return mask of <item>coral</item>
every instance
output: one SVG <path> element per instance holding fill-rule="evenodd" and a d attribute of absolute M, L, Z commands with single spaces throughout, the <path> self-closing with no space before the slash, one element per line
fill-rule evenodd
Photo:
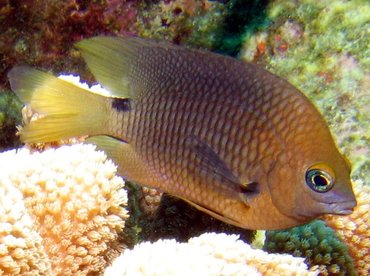
<path fill-rule="evenodd" d="M 246 40 L 253 34 L 259 30 L 266 28 L 269 24 L 269 20 L 267 16 L 267 5 L 269 1 L 265 0 L 232 0 L 227 2 L 227 8 L 222 26 L 220 26 L 218 36 L 219 36 L 214 47 L 216 51 L 226 54 L 234 56 L 238 54 L 243 43 Z"/>
<path fill-rule="evenodd" d="M 283 231 L 266 231 L 266 239 L 264 249 L 273 253 L 287 253 L 297 257 L 304 257 L 311 268 L 318 265 L 322 276 L 323 275 L 355 275 L 356 273 L 352 259 L 349 254 L 347 246 L 338 239 L 333 230 L 322 221 L 317 220 L 308 224 Z"/>
<path fill-rule="evenodd" d="M 224 5 L 216 1 L 212 2 L 205 0 L 198 1 L 190 0 L 173 0 L 171 1 L 160 1 L 155 4 L 152 2 L 143 2 L 140 6 L 136 23 L 137 35 L 144 37 L 148 37 L 168 40 L 177 43 L 182 43 L 193 35 L 197 36 L 191 40 L 191 43 L 201 46 L 210 47 L 213 43 L 215 39 L 215 33 L 218 27 L 222 22 L 224 14 Z"/>
<path fill-rule="evenodd" d="M 122 188 L 123 180 L 115 175 L 116 168 L 111 161 L 107 160 L 105 154 L 94 150 L 94 146 L 77 144 L 72 146 L 63 146 L 57 149 L 51 149 L 32 153 L 27 149 L 14 150 L 2 153 L 0 157 L 0 193 L 1 197 L 0 208 L 5 210 L 6 216 L 1 216 L 5 231 L 1 229 L 0 271 L 6 271 L 11 267 L 12 271 L 20 270 L 25 273 L 37 270 L 41 273 L 45 270 L 54 275 L 84 275 L 88 273 L 101 272 L 104 268 L 122 249 L 123 245 L 118 239 L 128 215 L 124 207 L 127 200 L 125 192 Z M 10 252 L 13 259 L 8 261 Z M 32 254 L 27 252 L 34 252 L 30 258 L 25 258 Z M 44 261 L 46 254 L 48 262 Z"/>
<path fill-rule="evenodd" d="M 323 218 L 329 226 L 335 230 L 338 235 L 348 246 L 350 255 L 352 256 L 356 268 L 359 275 L 370 275 L 370 212 L 369 214 L 370 206 L 370 186 L 364 185 L 359 181 L 357 181 L 354 186 L 355 193 L 358 205 L 354 208 L 354 212 L 350 215 L 341 217 L 328 215 Z"/>
<path fill-rule="evenodd" d="M 196 37 L 197 45 L 211 45 L 215 38 L 214 32 L 222 22 L 224 4 L 207 0 L 197 1 L 192 0 L 158 1 L 122 1 L 114 0 L 82 1 L 70 0 L 66 1 L 58 0 L 50 2 L 31 0 L 21 2 L 6 0 L 0 8 L 0 58 L 2 62 L 0 70 L 0 89 L 7 88 L 6 73 L 13 65 L 22 63 L 44 68 L 57 72 L 65 71 L 78 73 L 86 79 L 93 80 L 92 75 L 87 72 L 85 65 L 82 61 L 79 52 L 72 47 L 76 41 L 96 35 L 112 35 L 135 34 L 146 37 L 152 37 L 180 42 L 189 37 L 190 33 L 197 33 Z"/>
<path fill-rule="evenodd" d="M 0 179 L 0 255 L 0 274 L 13 275 L 20 275 L 26 273 L 34 275 L 40 274 L 44 275 L 50 270 L 51 266 L 43 247 L 42 243 L 42 239 L 39 234 L 35 229 L 32 219 L 28 212 L 24 203 L 22 194 L 1 172 Z M 5 161 L 0 158 L 0 162 Z"/>
<path fill-rule="evenodd" d="M 136 25 L 137 35 L 144 37 L 149 37 L 168 40 L 177 43 L 183 43 L 235 56 L 239 51 L 243 41 L 246 39 L 245 33 L 251 34 L 267 25 L 268 21 L 266 17 L 266 6 L 268 1 L 264 0 L 258 0 L 248 1 L 244 0 L 216 1 L 171 0 L 169 1 L 161 1 L 157 4 L 150 3 L 150 4 L 144 2 L 139 9 Z"/>
<path fill-rule="evenodd" d="M 114 0 L 82 1 L 70 0 L 40 1 L 36 0 L 16 1 L 5 0 L 0 7 L 0 58 L 2 62 L 0 70 L 0 88 L 4 88 L 6 81 L 6 71 L 13 65 L 22 63 L 52 69 L 57 72 L 74 70 L 86 74 L 84 65 L 79 58 L 78 52 L 73 48 L 73 44 L 81 39 L 99 34 L 120 34 L 134 32 L 133 28 L 137 13 L 137 1 L 120 1 Z"/>
<path fill-rule="evenodd" d="M 146 187 L 142 187 L 142 197 L 140 200 L 140 207 L 143 212 L 149 216 L 153 215 L 158 209 L 160 205 L 161 198 L 163 194 L 164 193 L 156 189 Z"/>
<path fill-rule="evenodd" d="M 265 241 L 265 235 L 266 231 L 264 230 L 257 230 L 255 234 L 252 242 L 251 243 L 252 247 L 258 249 L 262 249 L 264 245 Z"/>
<path fill-rule="evenodd" d="M 146 242 L 139 244 L 132 250 L 127 250 L 108 267 L 104 275 L 108 276 L 113 275 L 209 275 L 267 275 L 317 275 L 318 271 L 314 270 L 308 271 L 303 259 L 282 254 L 269 254 L 261 250 L 256 249 L 252 249 L 249 245 L 238 239 L 238 235 L 232 235 L 209 233 L 190 239 L 188 243 L 179 243 L 174 240 L 160 240 L 155 243 Z"/>
<path fill-rule="evenodd" d="M 6 81 L 6 72 L 13 66 L 17 64 L 27 64 L 48 69 L 57 72 L 65 71 L 78 73 L 88 80 L 93 80 L 92 75 L 87 71 L 78 51 L 72 47 L 75 42 L 85 38 L 97 35 L 115 35 L 134 34 L 147 37 L 170 40 L 178 43 L 182 42 L 194 34 L 191 40 L 192 44 L 210 48 L 218 38 L 216 33 L 224 18 L 225 5 L 219 2 L 186 0 L 138 1 L 103 0 L 95 1 L 57 0 L 50 2 L 31 0 L 21 2 L 6 0 L 0 8 L 0 58 L 2 62 L 0 70 L 0 89 L 8 88 Z"/>
<path fill-rule="evenodd" d="M 6 92 L 0 93 L 0 152 L 8 148 L 21 145 L 19 141 L 15 134 L 16 134 L 16 125 L 21 123 L 21 119 L 20 112 L 21 108 L 21 104 L 13 92 Z"/>
<path fill-rule="evenodd" d="M 370 114 L 367 109 L 370 104 L 369 90 L 370 76 L 369 68 L 370 42 L 370 36 L 366 35 L 370 27 L 370 6 L 368 2 L 360 0 L 354 1 L 339 0 L 333 1 L 315 1 L 311 0 L 295 1 L 278 0 L 270 2 L 267 8 L 267 16 L 272 23 L 267 30 L 261 30 L 245 41 L 240 55 L 241 59 L 261 63 L 271 71 L 288 80 L 304 92 L 317 106 L 325 118 L 332 130 L 340 147 L 353 163 L 353 175 L 354 179 L 364 178 L 366 183 L 370 183 L 370 174 L 367 173 L 370 167 L 369 153 L 370 149 L 369 131 L 370 127 Z"/>

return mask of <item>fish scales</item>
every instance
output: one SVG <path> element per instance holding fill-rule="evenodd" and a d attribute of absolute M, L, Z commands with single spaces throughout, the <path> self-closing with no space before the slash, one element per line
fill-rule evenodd
<path fill-rule="evenodd" d="M 149 144 L 145 146 L 141 145 L 143 151 L 147 152 L 154 148 L 159 148 L 161 152 L 165 152 L 166 148 L 171 149 L 175 148 L 176 153 L 182 145 L 172 143 L 173 147 L 166 147 L 169 141 L 177 141 L 176 137 L 185 137 L 192 134 L 207 142 L 221 157 L 221 159 L 233 159 L 235 164 L 234 167 L 243 170 L 247 169 L 240 166 L 239 153 L 244 151 L 238 146 L 241 142 L 245 147 L 254 144 L 242 141 L 252 135 L 257 140 L 259 133 L 255 130 L 259 121 L 252 117 L 262 116 L 258 114 L 262 101 L 255 97 L 256 104 L 256 108 L 253 110 L 253 102 L 250 103 L 251 107 L 248 113 L 243 113 L 250 116 L 245 116 L 240 112 L 234 121 L 232 116 L 227 116 L 238 110 L 238 99 L 254 89 L 244 90 L 242 95 L 232 95 L 233 99 L 228 105 L 228 99 L 231 95 L 232 91 L 238 91 L 234 84 L 239 80 L 238 77 L 232 77 L 224 76 L 225 80 L 217 86 L 212 86 L 211 90 L 207 88 L 207 82 L 202 83 L 198 80 L 198 88 L 191 85 L 196 81 L 184 79 L 178 86 L 173 86 L 171 81 L 161 80 L 162 73 L 160 71 L 157 76 L 153 76 L 154 82 L 153 91 L 147 91 L 148 100 L 143 99 L 142 109 L 146 108 L 144 113 L 148 115 L 137 122 L 150 122 L 157 123 L 161 125 L 154 128 L 149 125 L 140 128 L 141 132 L 134 133 L 133 137 L 141 137 L 138 142 L 134 141 L 133 143 L 143 143 L 142 137 L 149 137 Z M 180 68 L 186 66 L 178 63 L 178 57 L 168 57 L 163 54 L 153 55 L 163 57 L 167 60 L 174 59 L 173 65 L 167 62 L 166 67 L 177 66 Z M 160 104 L 168 107 L 167 114 L 174 114 L 174 117 L 165 117 L 155 118 L 156 114 L 164 114 L 159 107 Z M 235 129 L 239 129 L 238 136 L 232 137 L 226 129 L 225 125 L 229 126 L 234 125 Z M 156 81 L 160 82 L 164 84 L 168 83 L 167 87 L 162 84 L 161 93 L 156 91 Z M 182 131 L 178 132 L 167 129 L 169 125 L 179 129 L 180 125 Z M 198 72 L 201 75 L 207 75 L 209 71 L 209 63 L 206 63 L 205 74 Z M 195 114 L 197 115 L 194 121 L 189 120 L 189 114 Z M 213 76 L 208 76 L 204 79 L 212 84 Z M 252 155 L 258 155 L 258 149 L 254 146 Z M 234 148 L 238 150 L 235 154 L 231 151 L 226 151 L 227 148 L 231 149 Z M 148 153 L 141 152 L 149 159 L 151 159 Z M 134 72 L 133 76 L 140 76 L 141 74 Z M 174 79 L 182 77 L 172 74 Z M 162 62 L 154 60 L 153 63 L 158 64 Z M 258 162 L 257 156 L 255 156 L 254 160 L 250 160 Z M 181 91 L 181 95 L 177 95 L 176 91 Z M 171 163 L 169 159 L 163 163 Z M 155 159 L 160 160 L 157 154 Z M 141 58 L 146 61 L 146 56 Z M 152 143 L 160 143 L 156 146 Z M 251 150 L 245 150 L 245 152 L 251 152 Z M 173 99 L 174 93 L 177 97 Z M 145 66 L 150 67 L 150 63 Z M 201 66 L 197 66 L 199 71 Z M 160 95 L 170 95 L 163 97 Z M 175 119 L 173 121 L 165 119 Z M 183 98 L 183 104 L 180 103 Z M 126 139 L 130 141 L 131 137 Z M 144 78 L 144 82 L 148 81 Z"/>
<path fill-rule="evenodd" d="M 253 229 L 280 229 L 304 223 L 321 215 L 329 213 L 342 215 L 350 213 L 356 203 L 349 178 L 350 166 L 338 151 L 325 122 L 317 110 L 303 94 L 286 81 L 253 64 L 207 52 L 136 38 L 95 37 L 76 44 L 90 69 L 100 83 L 111 91 L 112 97 L 92 96 L 95 106 L 103 106 L 101 113 L 87 112 L 93 108 L 85 99 L 86 91 L 80 91 L 80 101 L 87 113 L 81 112 L 76 119 L 69 115 L 65 122 L 82 135 L 91 135 L 90 140 L 106 151 L 116 162 L 122 175 L 141 184 L 157 188 L 185 200 L 199 209 L 221 220 L 241 227 Z M 32 105 L 32 93 L 36 94 L 38 101 L 53 102 L 50 95 L 43 92 L 52 81 L 60 88 L 71 89 L 67 84 L 57 82 L 50 76 L 35 70 L 14 68 L 9 75 L 12 88 L 19 96 Z M 54 130 L 47 129 L 41 121 L 32 123 L 24 129 L 22 139 L 28 141 L 55 139 Z M 36 80 L 44 79 L 37 91 L 31 91 Z M 65 106 L 66 114 L 72 114 L 71 107 Z M 45 115 L 48 120 L 53 120 L 53 113 Z M 63 138 L 69 134 L 58 134 Z"/>
<path fill-rule="evenodd" d="M 188 200 L 207 205 L 208 200 L 216 201 L 208 196 L 212 193 L 205 193 L 200 199 L 198 190 L 212 190 L 213 184 L 208 188 L 203 186 L 213 181 L 202 181 L 194 178 L 190 180 L 179 177 L 190 169 L 190 175 L 194 175 L 192 160 L 184 158 L 189 156 L 190 147 L 182 142 L 178 137 L 196 136 L 211 146 L 220 157 L 232 169 L 237 170 L 236 174 L 240 178 L 250 179 L 252 175 L 245 175 L 246 171 L 253 175 L 256 166 L 261 170 L 261 163 L 259 159 L 261 149 L 267 149 L 274 139 L 271 135 L 258 143 L 259 135 L 258 129 L 262 127 L 263 120 L 258 120 L 264 102 L 268 107 L 269 97 L 264 101 L 262 92 L 258 94 L 259 82 L 253 82 L 257 87 L 252 86 L 248 89 L 238 89 L 234 83 L 247 87 L 249 86 L 234 74 L 230 76 L 217 74 L 224 79 L 211 89 L 207 89 L 207 82 L 202 84 L 201 79 L 181 78 L 182 72 L 171 74 L 171 79 L 168 79 L 168 72 L 154 71 L 148 69 L 150 73 L 143 80 L 143 74 L 134 71 L 132 76 L 140 76 L 140 81 L 151 84 L 153 91 L 146 91 L 147 99 L 141 99 L 142 104 L 137 106 L 138 114 L 148 115 L 137 120 L 137 123 L 144 122 L 148 123 L 143 127 L 139 128 L 139 132 L 133 133 L 133 137 L 141 137 L 136 142 L 134 138 L 128 137 L 127 140 L 132 142 L 151 167 L 162 175 L 166 175 L 167 181 L 160 179 L 158 184 L 163 190 L 168 190 L 168 186 L 174 186 L 175 190 L 182 186 L 181 192 Z M 209 75 L 213 65 L 216 69 L 218 61 L 211 60 L 212 64 L 205 62 L 197 66 L 198 72 L 210 85 L 214 79 L 214 75 Z M 176 56 L 167 57 L 165 53 L 161 54 L 150 52 L 149 56 L 160 57 L 166 60 L 166 69 L 174 67 L 182 68 L 189 64 L 179 64 L 179 60 L 187 60 Z M 250 99 L 248 113 L 239 113 L 236 121 L 226 115 L 238 109 L 239 99 Z M 240 131 L 234 137 L 222 132 L 225 124 L 230 124 Z M 146 65 L 139 65 L 137 69 L 150 67 L 152 61 L 154 66 L 162 62 L 145 56 L 141 60 L 150 60 Z M 241 68 L 239 62 L 234 69 L 232 65 L 226 65 L 230 71 L 243 72 L 245 67 Z M 196 114 L 194 121 L 190 121 L 184 114 Z M 176 87 L 172 84 L 172 79 L 183 79 Z M 250 153 L 244 161 L 240 157 L 240 152 Z M 278 154 L 278 145 L 275 144 L 273 153 Z M 220 205 L 215 211 L 220 212 L 225 207 Z M 234 91 L 242 91 L 241 95 L 235 95 Z M 150 126 L 150 122 L 158 125 L 154 128 Z M 167 105 L 166 113 L 160 112 Z M 226 142 L 231 150 L 226 151 Z M 158 82 L 162 84 L 158 93 Z M 204 65 L 205 72 L 200 71 Z M 232 101 L 228 101 L 230 97 L 234 97 Z M 228 187 L 221 187 L 224 191 Z M 193 85 L 198 81 L 198 86 Z M 146 110 L 141 112 L 141 107 Z M 233 198 L 237 198 L 235 192 Z M 164 74 L 165 80 L 161 79 Z M 182 105 L 180 99 L 184 100 Z M 176 191 L 171 192 L 176 195 Z M 252 92 L 256 92 L 254 96 Z"/>

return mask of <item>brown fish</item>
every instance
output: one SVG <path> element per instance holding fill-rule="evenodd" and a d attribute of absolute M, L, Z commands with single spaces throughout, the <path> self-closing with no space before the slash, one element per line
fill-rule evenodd
<path fill-rule="evenodd" d="M 338 151 L 327 126 L 321 115 L 303 94 L 286 81 L 250 63 L 244 63 L 235 59 L 211 53 L 138 38 L 95 37 L 76 44 L 90 69 L 100 83 L 111 92 L 111 98 L 93 93 L 50 75 L 27 67 L 15 67 L 9 74 L 11 86 L 18 96 L 43 117 L 26 126 L 20 135 L 24 142 L 46 142 L 81 135 L 98 136 L 92 139 L 115 160 L 123 176 L 140 184 L 157 188 L 187 201 L 201 210 L 225 222 L 249 229 L 281 229 L 305 223 L 323 214 L 349 214 L 356 203 L 350 180 L 350 166 Z"/>

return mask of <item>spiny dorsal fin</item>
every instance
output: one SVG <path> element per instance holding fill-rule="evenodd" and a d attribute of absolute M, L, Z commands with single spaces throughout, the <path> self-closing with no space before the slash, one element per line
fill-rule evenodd
<path fill-rule="evenodd" d="M 76 47 L 81 50 L 81 53 L 90 70 L 94 75 L 99 83 L 108 90 L 113 96 L 125 98 L 131 98 L 134 96 L 130 94 L 129 84 L 127 78 L 131 61 L 131 60 L 135 55 L 135 49 L 126 44 L 122 39 L 111 37 L 94 37 L 94 38 L 83 40 L 77 43 Z"/>
<path fill-rule="evenodd" d="M 135 98 L 138 92 L 130 86 L 130 75 L 132 67 L 139 66 L 143 66 L 147 60 L 140 55 L 144 51 L 153 50 L 153 55 L 160 54 L 157 50 L 160 49 L 167 51 L 196 51 L 191 49 L 170 44 L 169 42 L 146 39 L 135 37 L 119 37 L 99 36 L 77 42 L 76 46 L 80 51 L 89 68 L 101 85 L 110 91 L 111 95 L 115 97 L 126 98 Z M 161 66 L 159 63 L 157 66 Z"/>
<path fill-rule="evenodd" d="M 81 50 L 82 55 L 92 73 L 93 73 L 99 83 L 111 92 L 112 96 L 123 98 L 135 98 L 135 93 L 134 89 L 130 89 L 129 77 L 130 67 L 138 57 L 138 50 L 142 47 L 147 46 L 152 43 L 150 40 L 128 37 L 117 37 L 99 36 L 77 42 L 76 47 Z"/>

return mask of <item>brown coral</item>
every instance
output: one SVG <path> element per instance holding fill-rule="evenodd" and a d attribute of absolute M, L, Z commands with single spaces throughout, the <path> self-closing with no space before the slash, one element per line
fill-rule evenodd
<path fill-rule="evenodd" d="M 369 214 L 370 206 L 370 186 L 364 185 L 359 181 L 354 183 L 354 188 L 357 201 L 357 205 L 351 215 L 347 216 L 341 216 L 341 217 L 329 215 L 325 216 L 324 219 L 328 225 L 334 229 L 342 240 L 348 245 L 350 254 L 352 257 L 359 275 L 370 275 L 370 212 Z"/>
<path fill-rule="evenodd" d="M 0 232 L 1 247 L 0 254 L 0 272 L 10 271 L 9 267 L 15 272 L 29 273 L 38 269 L 38 274 L 51 273 L 55 275 L 84 275 L 95 272 L 102 272 L 111 259 L 121 251 L 122 246 L 118 241 L 118 235 L 123 228 L 127 213 L 123 207 L 127 202 L 126 192 L 122 189 L 123 180 L 115 175 L 116 168 L 111 161 L 107 160 L 105 154 L 94 150 L 94 146 L 77 144 L 30 154 L 29 150 L 24 149 L 2 153 L 0 157 L 0 191 L 7 196 L 0 196 L 0 207 L 6 210 L 7 216 L 1 218 L 9 230 Z M 22 217 L 30 217 L 26 224 L 16 222 L 21 215 L 17 215 L 16 210 L 22 211 Z M 34 259 L 29 258 L 27 267 L 24 263 L 23 256 L 32 255 Z M 14 252 L 10 261 L 5 258 L 9 252 Z M 13 198 L 13 204 L 9 206 L 9 198 Z M 44 258 L 34 256 L 46 257 L 47 262 L 43 262 Z M 17 242 L 21 237 L 25 242 Z"/>
<path fill-rule="evenodd" d="M 181 43 L 187 40 L 193 32 L 201 31 L 198 29 L 209 28 L 215 25 L 215 20 L 218 24 L 221 16 L 223 5 L 219 3 L 205 0 L 198 1 L 182 0 L 171 0 L 169 1 L 160 1 L 156 4 L 150 3 L 143 3 L 138 11 L 137 20 L 135 24 L 135 28 L 138 35 L 144 37 L 148 37 L 167 40 L 177 43 Z M 209 20 L 209 15 L 214 15 L 213 20 Z M 204 24 L 200 24 L 201 20 Z"/>
<path fill-rule="evenodd" d="M 6 76 L 6 71 L 16 64 L 23 63 L 61 71 L 72 68 L 77 71 L 86 73 L 83 64 L 79 58 L 79 54 L 72 48 L 73 43 L 84 38 L 99 34 L 112 34 L 134 32 L 134 24 L 136 20 L 137 6 L 138 1 L 127 1 L 109 0 L 93 1 L 63 0 L 43 1 L 32 0 L 14 1 L 6 0 L 1 2 L 0 9 L 0 58 L 2 62 L 0 69 L 0 89 L 7 85 Z"/>
<path fill-rule="evenodd" d="M 157 210 L 159 208 L 161 199 L 163 194 L 160 190 L 152 188 L 144 187 L 142 187 L 142 196 L 140 199 L 140 203 L 141 212 L 142 210 L 145 214 L 150 216 L 154 214 Z"/>

